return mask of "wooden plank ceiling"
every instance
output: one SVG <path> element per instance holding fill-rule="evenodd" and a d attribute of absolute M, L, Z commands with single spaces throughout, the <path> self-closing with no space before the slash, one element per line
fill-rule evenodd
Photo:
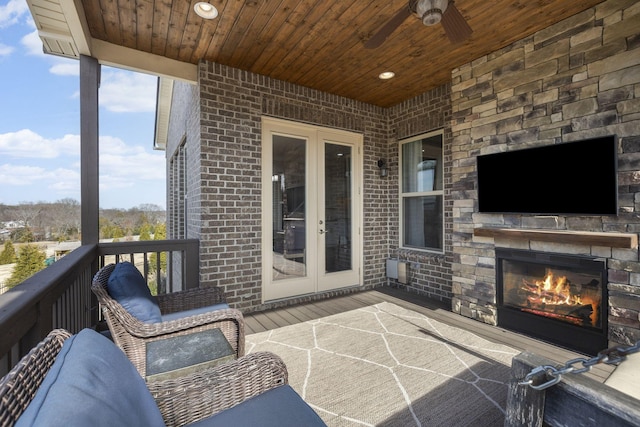
<path fill-rule="evenodd" d="M 414 16 L 410 16 L 378 49 L 368 50 L 362 46 L 386 21 L 408 4 L 408 0 L 210 0 L 220 13 L 215 20 L 203 20 L 193 10 L 194 0 L 81 0 L 92 38 L 193 64 L 204 59 L 383 107 L 391 106 L 448 82 L 454 68 L 507 45 L 552 24 L 598 4 L 602 0 L 457 0 L 455 4 L 474 31 L 470 39 L 458 45 L 451 45 L 441 25 L 426 27 Z M 397 76 L 389 81 L 378 80 L 378 73 L 392 70 Z"/>

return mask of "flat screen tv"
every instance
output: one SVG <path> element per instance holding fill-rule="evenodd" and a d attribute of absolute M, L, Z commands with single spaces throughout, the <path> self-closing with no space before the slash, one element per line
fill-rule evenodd
<path fill-rule="evenodd" d="M 549 215 L 576 214 L 587 215 L 616 215 L 618 210 L 617 157 L 617 139 L 615 135 L 590 139 L 477 156 L 477 176 L 479 211 L 487 213 L 511 213 Z"/>

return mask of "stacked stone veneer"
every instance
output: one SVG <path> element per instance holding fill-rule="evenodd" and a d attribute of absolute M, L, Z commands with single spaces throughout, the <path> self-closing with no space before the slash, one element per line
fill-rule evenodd
<path fill-rule="evenodd" d="M 609 340 L 627 343 L 640 339 L 640 267 L 637 248 L 623 249 L 521 240 L 505 240 L 473 237 L 475 227 L 491 227 L 639 233 L 640 224 L 640 3 L 635 1 L 610 0 L 499 50 L 460 67 L 452 72 L 452 117 L 453 277 L 453 311 L 492 324 L 496 324 L 495 247 L 500 246 L 603 257 L 607 259 L 609 283 Z M 619 217 L 570 216 L 538 217 L 531 215 L 491 215 L 478 213 L 476 185 L 476 155 L 577 140 L 616 133 L 619 138 Z"/>

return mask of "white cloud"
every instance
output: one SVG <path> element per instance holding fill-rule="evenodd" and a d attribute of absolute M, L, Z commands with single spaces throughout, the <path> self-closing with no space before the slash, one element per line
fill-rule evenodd
<path fill-rule="evenodd" d="M 39 200 L 49 199 L 54 200 L 64 197 L 78 198 L 80 189 L 80 162 L 72 158 L 63 159 L 65 165 L 60 167 L 60 162 L 51 159 L 69 151 L 69 147 L 75 145 L 74 154 L 79 155 L 79 136 L 69 135 L 59 139 L 47 139 L 29 130 L 22 130 L 14 133 L 0 135 L 0 158 L 6 158 L 5 154 L 22 159 L 20 164 L 0 164 L 0 187 L 13 197 Z M 114 198 L 114 206 L 124 204 L 136 205 L 138 199 L 129 201 L 130 192 L 134 192 L 141 197 L 158 197 L 155 190 L 158 184 L 166 181 L 164 152 L 151 151 L 139 146 L 128 145 L 118 137 L 102 136 L 100 140 L 99 177 L 101 197 Z M 38 163 L 38 166 L 23 163 L 28 162 L 43 158 L 47 159 L 45 164 Z"/>
<path fill-rule="evenodd" d="M 157 77 L 145 74 L 125 71 L 111 71 L 102 74 L 99 99 L 101 105 L 109 111 L 121 113 L 134 112 L 155 112 L 156 103 Z"/>
<path fill-rule="evenodd" d="M 25 186 L 30 185 L 37 181 L 41 180 L 45 172 L 45 169 L 39 167 L 4 164 L 5 165 L 0 165 L 0 185 L 4 186 L 8 185 L 17 186 Z"/>
<path fill-rule="evenodd" d="M 10 54 L 14 51 L 14 48 L 10 46 L 5 45 L 1 43 L 0 44 L 0 56 L 6 56 Z"/>
<path fill-rule="evenodd" d="M 65 135 L 61 138 L 53 139 L 46 138 L 28 129 L 24 129 L 19 131 L 0 134 L 0 156 L 4 157 L 7 156 L 17 158 L 55 158 L 64 155 L 79 155 L 80 145 L 80 139 L 79 135 Z"/>
<path fill-rule="evenodd" d="M 79 76 L 79 61 L 73 59 L 69 59 L 57 58 L 56 62 L 49 70 L 52 74 L 60 76 Z"/>
<path fill-rule="evenodd" d="M 120 138 L 108 137 L 102 137 L 100 141 L 100 187 L 101 191 L 117 189 L 131 188 L 146 181 L 165 182 L 165 164 L 164 153 L 150 152 L 139 146 L 127 146 Z"/>
<path fill-rule="evenodd" d="M 6 190 L 10 186 L 15 187 L 13 191 L 17 194 L 36 193 L 41 193 L 42 189 L 47 189 L 55 193 L 54 199 L 61 197 L 72 196 L 77 197 L 80 185 L 80 175 L 78 171 L 62 168 L 58 168 L 54 170 L 50 170 L 40 167 L 20 165 L 12 165 L 6 164 L 0 166 L 0 183 Z M 32 190 L 27 187 L 40 187 L 40 190 Z"/>
<path fill-rule="evenodd" d="M 129 180 L 148 180 L 165 179 L 165 165 L 164 152 L 147 151 L 144 147 L 128 145 L 118 137 L 100 136 L 100 171 L 106 178 L 125 177 Z M 40 159 L 51 159 L 66 156 L 76 157 L 80 155 L 80 135 L 65 135 L 61 138 L 46 138 L 28 129 L 24 129 L 16 132 L 0 134 L 0 157 L 4 157 Z M 42 175 L 42 171 L 31 171 L 37 175 Z M 74 166 L 79 166 L 79 162 L 73 162 Z"/>
<path fill-rule="evenodd" d="M 6 5 L 0 5 L 0 28 L 4 28 L 18 23 L 21 17 L 28 12 L 28 8 L 27 4 L 25 0 L 10 0 Z"/>
<path fill-rule="evenodd" d="M 47 181 L 51 184 L 47 187 L 59 193 L 66 194 L 79 191 L 80 183 L 80 173 L 77 171 L 63 168 L 59 168 L 48 173 L 52 176 Z"/>
<path fill-rule="evenodd" d="M 38 34 L 37 30 L 35 30 L 30 33 L 22 37 L 21 41 L 22 45 L 26 47 L 27 54 L 35 56 L 40 56 L 44 57 L 45 55 L 43 48 L 43 44 Z"/>

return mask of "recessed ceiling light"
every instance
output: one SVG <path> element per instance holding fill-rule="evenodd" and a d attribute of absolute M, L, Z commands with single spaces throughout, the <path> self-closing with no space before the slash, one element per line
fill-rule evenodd
<path fill-rule="evenodd" d="M 207 2 L 198 2 L 194 5 L 194 9 L 196 14 L 205 19 L 215 19 L 218 15 L 218 10 L 211 4 Z"/>
<path fill-rule="evenodd" d="M 390 71 L 386 71 L 388 72 L 384 72 L 380 73 L 378 77 L 383 80 L 385 80 L 393 78 L 395 75 L 395 73 Z"/>

